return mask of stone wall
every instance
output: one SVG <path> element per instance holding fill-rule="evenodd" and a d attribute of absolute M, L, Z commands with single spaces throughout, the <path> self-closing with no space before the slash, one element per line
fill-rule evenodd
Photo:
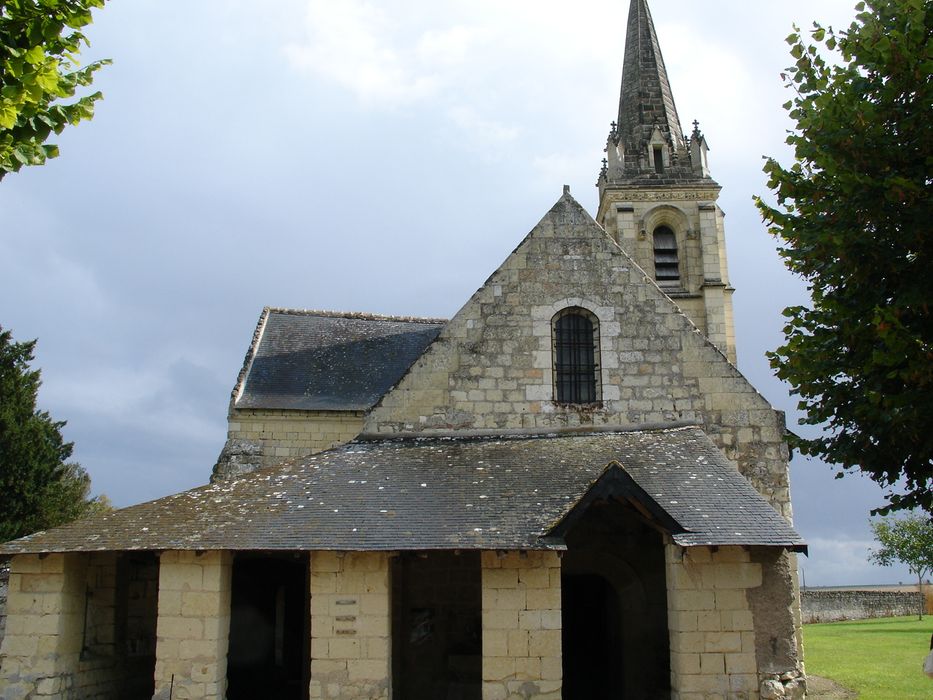
<path fill-rule="evenodd" d="M 668 544 L 666 551 L 668 586 L 668 620 L 670 632 L 672 697 L 681 700 L 704 700 L 711 697 L 726 697 L 747 700 L 769 697 L 803 698 L 806 687 L 801 675 L 796 648 L 788 649 L 793 654 L 783 659 L 779 649 L 772 656 L 760 636 L 769 634 L 768 621 L 759 618 L 765 608 L 774 616 L 781 642 L 795 648 L 792 587 L 777 599 L 755 600 L 764 585 L 763 568 L 771 563 L 755 562 L 751 553 L 740 547 L 724 547 L 716 549 L 697 547 L 686 549 Z"/>
<path fill-rule="evenodd" d="M 0 654 L 0 696 L 6 700 L 67 696 L 74 684 L 81 650 L 85 592 L 86 558 L 79 555 L 54 554 L 46 556 L 20 555 L 13 558 L 8 592 L 8 623 Z"/>
<path fill-rule="evenodd" d="M 545 429 L 609 425 L 637 427 L 682 422 L 700 424 L 747 478 L 787 519 L 791 517 L 783 416 L 772 407 L 572 198 L 567 195 L 559 202 L 440 333 L 437 340 L 367 416 L 363 432 L 388 434 L 423 431 L 529 429 Z M 601 402 L 585 406 L 561 404 L 554 401 L 551 323 L 555 313 L 571 305 L 587 309 L 599 320 Z"/>
<path fill-rule="evenodd" d="M 917 615 L 921 605 L 921 594 L 917 592 L 881 591 L 873 590 L 818 590 L 808 589 L 801 592 L 801 601 L 803 622 L 808 623 Z"/>
<path fill-rule="evenodd" d="M 310 455 L 345 443 L 356 437 L 362 428 L 363 421 L 362 412 L 237 409 L 233 409 L 228 418 L 228 438 L 213 470 L 212 479 L 232 477 L 291 459 Z"/>
<path fill-rule="evenodd" d="M 559 556 L 554 552 L 482 552 L 483 679 L 483 700 L 523 700 L 530 697 L 539 700 L 558 700 L 561 696 L 562 662 L 561 649 L 561 572 Z"/>
<path fill-rule="evenodd" d="M 42 557 L 22 555 L 14 558 L 10 583 L 9 628 L 0 654 L 3 658 L 0 685 L 0 696 L 7 700 L 30 697 L 78 698 L 89 700 L 116 698 L 138 699 L 151 697 L 152 655 L 154 648 L 154 622 L 149 611 L 155 601 L 156 587 L 145 584 L 131 594 L 129 576 L 132 567 L 126 555 L 116 552 L 89 554 L 50 555 Z M 147 573 L 155 571 L 155 560 L 152 556 L 140 569 Z M 135 595 L 136 609 L 128 600 Z M 131 608 L 137 617 L 131 623 Z"/>
<path fill-rule="evenodd" d="M 390 692 L 390 631 L 389 556 L 381 552 L 345 553 L 316 551 L 311 553 L 311 672 L 310 695 L 311 699 L 366 700 L 388 700 Z"/>
<path fill-rule="evenodd" d="M 192 700 L 224 700 L 226 691 L 226 659 L 230 619 L 232 553 L 226 552 L 167 551 L 162 553 L 160 563 L 158 613 L 154 700 L 186 698 Z"/>

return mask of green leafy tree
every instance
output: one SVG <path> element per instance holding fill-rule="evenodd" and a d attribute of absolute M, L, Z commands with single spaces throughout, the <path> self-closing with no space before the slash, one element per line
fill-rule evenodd
<path fill-rule="evenodd" d="M 60 432 L 65 422 L 55 421 L 46 413 L 35 408 L 40 382 L 40 372 L 29 368 L 36 341 L 20 343 L 13 342 L 11 333 L 0 328 L 0 542 L 68 522 L 109 508 L 107 497 L 89 498 L 90 478 L 78 464 L 68 461 L 73 451 L 73 443 L 65 443 Z"/>
<path fill-rule="evenodd" d="M 99 91 L 68 102 L 80 88 L 91 84 L 94 72 L 110 61 L 97 61 L 78 69 L 77 54 L 87 39 L 80 30 L 92 21 L 91 9 L 103 7 L 105 0 L 4 0 L 0 5 L 0 180 L 6 173 L 18 171 L 23 165 L 38 165 L 58 155 L 58 147 L 45 143 L 53 132 L 59 134 L 68 124 L 76 124 L 93 116 L 94 103 L 103 97 Z"/>
<path fill-rule="evenodd" d="M 922 621 L 924 611 L 923 578 L 933 571 L 933 521 L 929 517 L 914 514 L 900 519 L 887 518 L 871 523 L 872 531 L 882 548 L 871 552 L 869 558 L 871 562 L 884 566 L 890 566 L 896 562 L 904 563 L 918 578 L 918 588 L 921 594 L 919 616 Z"/>
<path fill-rule="evenodd" d="M 871 512 L 881 514 L 920 507 L 933 514 L 933 241 L 930 190 L 933 167 L 933 51 L 933 4 L 928 0 L 870 0 L 856 4 L 857 16 L 846 32 L 815 24 L 807 37 L 797 29 L 787 38 L 795 64 L 782 76 L 795 95 L 785 106 L 796 125 L 787 138 L 796 158 L 788 169 L 768 158 L 765 168 L 777 206 L 756 199 L 759 210 L 780 244 L 779 250 L 788 268 L 808 282 L 812 304 L 786 308 L 785 344 L 768 355 L 778 377 L 789 382 L 805 415 L 801 423 L 822 427 L 821 437 L 794 441 L 802 452 L 841 466 L 836 478 L 859 469 L 886 489 L 886 503 Z"/>

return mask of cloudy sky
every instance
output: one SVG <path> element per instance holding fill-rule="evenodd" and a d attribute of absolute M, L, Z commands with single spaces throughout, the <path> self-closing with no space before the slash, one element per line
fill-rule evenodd
<path fill-rule="evenodd" d="M 97 14 L 84 59 L 111 57 L 115 64 L 98 74 L 96 85 L 106 93 L 94 120 L 59 136 L 61 158 L 6 178 L 0 184 L 0 323 L 21 340 L 38 338 L 37 365 L 43 369 L 42 407 L 68 423 L 65 433 L 99 491 L 122 507 L 204 483 L 224 442 L 227 400 L 263 305 L 450 317 L 551 206 L 565 183 L 592 213 L 596 205 L 595 180 L 618 97 L 628 1 L 618 0 L 292 0 L 134 0 L 111 3 Z M 711 147 L 709 163 L 723 191 L 741 370 L 795 423 L 788 389 L 772 377 L 763 354 L 780 343 L 781 308 L 806 299 L 804 286 L 784 271 L 751 199 L 766 193 L 762 154 L 788 159 L 780 71 L 790 62 L 784 39 L 794 23 L 848 25 L 855 0 L 783 0 L 779 2 L 652 0 L 652 8 L 683 126 L 698 118 Z M 872 568 L 864 561 L 871 542 L 867 511 L 881 502 L 881 490 L 857 475 L 834 481 L 832 468 L 796 457 L 792 463 L 796 524 L 811 545 L 811 557 L 801 560 L 807 585 L 910 581 L 907 570 Z"/>

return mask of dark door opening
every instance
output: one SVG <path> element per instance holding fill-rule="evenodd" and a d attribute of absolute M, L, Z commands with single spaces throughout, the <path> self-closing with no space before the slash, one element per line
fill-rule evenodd
<path fill-rule="evenodd" d="M 623 665 L 620 610 L 617 593 L 607 580 L 597 575 L 564 575 L 562 579 L 562 600 L 563 696 L 564 700 L 607 700 L 622 697 L 621 669 Z"/>
<path fill-rule="evenodd" d="M 393 610 L 392 637 L 393 681 L 392 696 L 401 700 L 482 700 L 482 606 L 480 557 L 478 552 L 431 552 L 419 555 L 403 555 L 393 559 L 392 582 Z"/>
<path fill-rule="evenodd" d="M 129 700 L 148 700 L 154 693 L 154 677 L 156 661 L 156 650 L 158 606 L 159 562 L 152 552 L 136 552 L 124 554 L 117 569 L 118 588 L 125 586 L 125 595 L 116 610 L 117 618 L 124 621 L 122 634 L 126 652 L 126 656 L 122 664 L 127 676 L 120 697 Z"/>
<path fill-rule="evenodd" d="M 246 555 L 240 554 L 234 562 L 232 579 L 231 618 L 227 672 L 228 685 L 227 700 L 254 700 L 259 697 L 280 700 L 307 700 L 309 691 L 309 658 L 308 555 L 294 556 Z"/>
<path fill-rule="evenodd" d="M 670 653 L 667 614 L 666 578 L 663 539 L 660 533 L 633 509 L 613 499 L 595 501 L 566 534 L 567 551 L 562 559 L 563 659 L 563 700 L 661 700 L 670 698 Z"/>

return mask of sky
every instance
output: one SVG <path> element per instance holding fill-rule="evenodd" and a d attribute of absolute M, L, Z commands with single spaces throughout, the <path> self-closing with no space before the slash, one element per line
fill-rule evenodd
<path fill-rule="evenodd" d="M 62 157 L 0 181 L 0 324 L 20 340 L 39 338 L 35 364 L 43 371 L 39 405 L 60 420 L 94 486 L 121 507 L 204 484 L 225 440 L 228 400 L 263 306 L 451 317 L 558 199 L 565 184 L 592 214 L 597 204 L 596 180 L 609 127 L 617 111 L 628 1 L 619 0 L 385 0 L 134 0 L 110 3 L 96 15 L 82 59 L 113 58 L 94 83 L 105 94 L 93 121 L 68 129 L 57 140 Z M 781 344 L 781 308 L 806 301 L 806 287 L 783 268 L 751 197 L 767 194 L 762 155 L 790 163 L 781 72 L 791 61 L 785 39 L 794 24 L 848 26 L 856 0 L 783 0 L 779 2 L 651 0 L 651 7 L 684 130 L 697 118 L 710 146 L 710 167 L 722 190 L 741 370 L 796 429 L 795 400 L 769 370 L 765 352 Z M 796 526 L 811 546 L 801 565 L 807 586 L 910 582 L 907 569 L 870 566 L 869 510 L 883 503 L 881 489 L 858 475 L 834 480 L 834 468 L 796 456 L 791 467 Z"/>

